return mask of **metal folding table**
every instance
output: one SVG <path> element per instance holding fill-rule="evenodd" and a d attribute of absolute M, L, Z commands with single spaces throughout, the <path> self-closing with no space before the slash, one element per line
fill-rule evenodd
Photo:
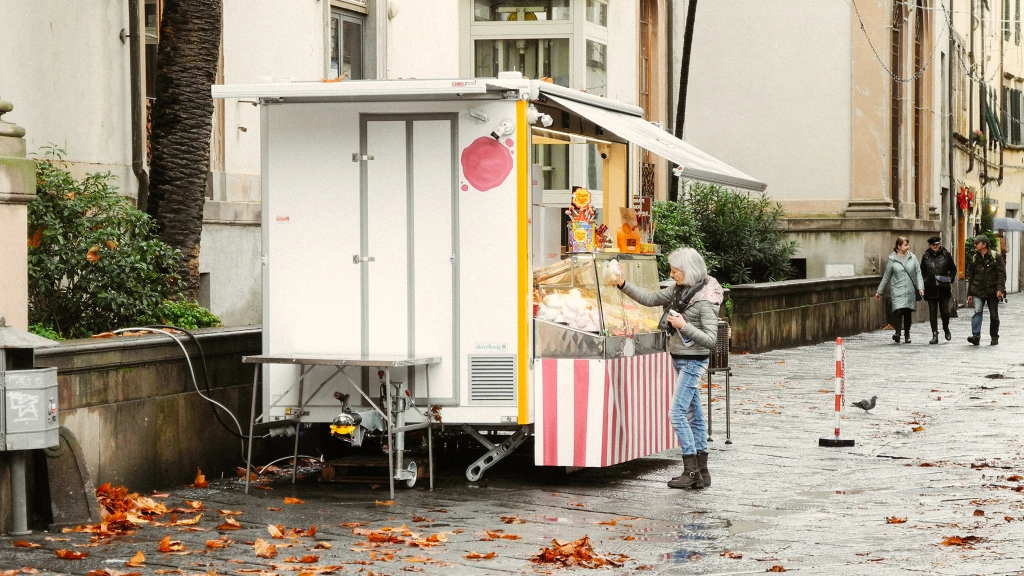
<path fill-rule="evenodd" d="M 387 423 L 389 478 L 390 496 L 394 498 L 395 460 L 394 435 L 424 428 L 428 430 L 428 460 L 430 489 L 433 489 L 432 429 L 430 421 L 397 427 L 389 413 L 392 402 L 390 368 L 424 366 L 440 363 L 441 357 L 407 357 L 391 355 L 342 355 L 320 354 L 267 354 L 242 357 L 242 362 L 256 365 L 254 373 L 247 454 L 247 464 L 251 466 L 253 436 L 256 423 L 256 402 L 261 366 L 265 364 L 288 364 L 301 366 L 299 378 L 290 390 L 298 387 L 298 404 L 294 420 L 282 421 L 282 424 L 293 423 L 296 428 L 294 461 L 292 479 L 295 483 L 298 452 L 298 430 L 307 400 L 312 400 L 321 390 L 347 367 L 362 367 L 377 368 L 383 371 L 386 397 L 384 407 L 379 407 L 350 379 L 345 379 Z M 303 394 L 303 382 L 312 366 L 335 366 L 335 371 L 304 401 Z M 428 405 L 430 401 L 429 370 L 427 370 L 426 384 Z M 249 491 L 250 471 L 246 470 L 245 493 Z"/>

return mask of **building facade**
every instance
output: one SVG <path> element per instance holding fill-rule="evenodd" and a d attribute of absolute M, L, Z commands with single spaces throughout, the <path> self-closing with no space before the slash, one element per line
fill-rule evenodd
<path fill-rule="evenodd" d="M 514 69 L 531 78 L 539 78 L 644 107 L 650 121 L 668 124 L 670 95 L 670 4 L 665 0 L 442 0 L 427 2 L 403 0 L 319 0 L 283 9 L 269 0 L 224 0 L 218 83 L 238 84 L 287 79 L 304 81 L 492 76 Z M 26 128 L 29 151 L 53 143 L 64 150 L 71 170 L 77 175 L 109 169 L 117 178 L 124 194 L 137 197 L 139 183 L 132 169 L 132 137 L 146 131 L 147 119 L 135 123 L 131 115 L 132 81 L 141 83 L 146 106 L 156 97 L 154 79 L 162 0 L 122 0 L 96 5 L 44 0 L 32 3 L 2 3 L 0 11 L 0 88 L 18 109 L 13 119 Z M 200 300 L 229 324 L 260 323 L 260 151 L 259 110 L 256 102 L 216 100 L 200 261 L 201 281 Z M 596 192 L 598 203 L 603 189 L 596 145 L 575 146 L 538 145 L 533 152 L 544 173 L 547 202 L 567 204 L 571 185 L 585 185 Z M 638 148 L 635 177 L 656 197 L 666 197 L 668 165 Z M 143 43 L 143 58 L 134 76 L 130 58 L 130 42 Z M 142 28 L 133 35 L 129 10 L 138 9 Z"/>
<path fill-rule="evenodd" d="M 790 0 L 768 4 L 754 0 L 700 0 L 696 12 L 684 139 L 769 183 L 768 194 L 786 208 L 788 236 L 799 243 L 797 263 L 808 278 L 881 273 L 896 236 L 909 236 L 912 250 L 920 254 L 927 248 L 926 239 L 936 234 L 963 263 L 965 239 L 991 226 L 988 216 L 1019 218 L 1024 182 L 1024 151 L 1021 126 L 1024 106 L 1024 52 L 1020 42 L 1020 0 L 897 0 L 834 2 Z M 1007 235 L 1011 276 L 1019 278 L 1019 235 Z M 684 23 L 677 23 L 674 40 L 680 42 Z"/>

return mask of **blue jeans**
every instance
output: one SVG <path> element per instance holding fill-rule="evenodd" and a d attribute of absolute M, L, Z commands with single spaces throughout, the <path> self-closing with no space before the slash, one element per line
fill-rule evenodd
<path fill-rule="evenodd" d="M 700 392 L 700 384 L 709 364 L 709 359 L 699 360 L 673 359 L 677 375 L 677 386 L 669 413 L 669 418 L 681 445 L 683 455 L 692 455 L 699 451 L 707 451 L 706 425 L 702 411 Z"/>
<path fill-rule="evenodd" d="M 986 303 L 987 303 L 990 315 L 990 336 L 997 339 L 1000 323 L 998 312 L 998 299 L 994 296 L 987 298 L 982 298 L 977 296 L 973 296 L 973 300 L 974 314 L 971 320 L 972 334 L 980 337 L 983 317 L 983 311 Z"/>

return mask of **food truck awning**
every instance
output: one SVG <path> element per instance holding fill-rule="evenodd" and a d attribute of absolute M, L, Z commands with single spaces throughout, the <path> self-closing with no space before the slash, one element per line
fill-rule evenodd
<path fill-rule="evenodd" d="M 599 125 L 603 129 L 644 148 L 678 165 L 682 170 L 681 177 L 690 179 L 757 191 L 765 191 L 766 184 L 721 161 L 685 142 L 638 116 L 627 112 L 583 102 L 564 94 L 554 94 L 545 87 L 541 87 L 540 91 L 549 100 Z"/>
<path fill-rule="evenodd" d="M 289 81 L 236 85 L 216 85 L 212 87 L 213 98 L 255 98 L 279 102 L 409 101 L 461 99 L 467 100 L 505 98 L 512 90 L 522 98 L 545 99 L 598 125 L 622 139 L 642 147 L 678 165 L 684 178 L 764 192 L 766 184 L 721 161 L 685 142 L 645 120 L 641 108 L 543 81 L 525 79 L 513 72 L 514 77 L 450 79 L 372 80 L 335 82 L 299 82 Z"/>

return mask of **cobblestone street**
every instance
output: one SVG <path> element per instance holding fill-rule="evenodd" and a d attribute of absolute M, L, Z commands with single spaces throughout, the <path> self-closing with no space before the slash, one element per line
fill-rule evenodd
<path fill-rule="evenodd" d="M 762 573 L 777 566 L 807 574 L 1024 574 L 1024 480 L 1024 469 L 1019 428 L 1024 407 L 1023 300 L 1015 293 L 1002 312 L 1001 346 L 989 346 L 987 314 L 981 347 L 968 345 L 969 315 L 952 320 L 953 341 L 928 346 L 928 324 L 915 324 L 912 344 L 894 345 L 887 330 L 847 338 L 847 402 L 842 434 L 857 441 L 854 448 L 819 448 L 818 437 L 832 435 L 835 345 L 830 343 L 732 358 L 732 444 L 725 445 L 723 377 L 716 377 L 710 464 L 714 485 L 702 491 L 671 490 L 664 485 L 681 467 L 677 451 L 607 469 L 588 469 L 565 475 L 531 468 L 528 448 L 503 463 L 477 484 L 467 483 L 460 468 L 442 463 L 435 492 L 425 491 L 426 481 L 397 494 L 393 504 L 385 506 L 388 485 L 282 484 L 245 496 L 236 480 L 213 482 L 207 489 L 173 488 L 163 502 L 170 508 L 201 500 L 204 514 L 197 528 L 148 526 L 88 548 L 89 534 L 37 534 L 0 540 L 0 569 L 36 568 L 43 571 L 80 574 L 99 569 L 115 573 L 180 570 L 184 573 L 324 572 L 390 574 L 414 571 L 429 574 L 545 573 L 556 569 L 529 560 L 554 539 L 565 542 L 587 535 L 600 555 L 628 555 L 619 573 L 700 574 Z M 435 546 L 415 547 L 406 541 L 372 549 L 364 545 L 368 535 L 355 533 L 349 522 L 365 522 L 363 530 L 406 525 L 422 538 L 443 532 Z M 272 539 L 267 525 L 307 529 L 316 525 L 315 537 Z M 218 532 L 219 510 L 239 511 L 240 530 Z M 279 546 L 275 559 L 257 558 L 252 544 L 259 538 Z M 163 537 L 180 540 L 188 554 L 157 552 Z M 53 551 L 61 548 L 90 552 L 85 560 L 59 560 Z M 876 395 L 878 406 L 867 414 L 849 404 Z M 235 544 L 219 549 L 206 548 L 206 541 L 224 536 Z M 141 550 L 146 558 L 142 568 L 127 568 L 124 563 Z M 13 547 L 16 539 L 41 544 L 39 548 Z M 496 554 L 490 559 L 466 559 L 471 552 Z M 316 556 L 304 565 L 285 559 Z M 300 498 L 304 504 L 284 504 L 284 497 Z M 500 516 L 515 516 L 518 523 L 504 523 Z"/>

